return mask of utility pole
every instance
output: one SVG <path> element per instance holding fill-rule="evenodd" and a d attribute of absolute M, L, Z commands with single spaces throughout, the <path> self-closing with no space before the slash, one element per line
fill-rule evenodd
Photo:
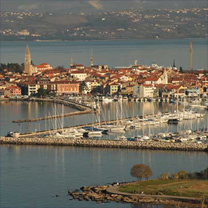
<path fill-rule="evenodd" d="M 193 53 L 192 42 L 190 42 L 190 72 L 193 72 Z"/>
<path fill-rule="evenodd" d="M 70 61 L 70 66 L 71 68 L 74 64 L 73 62 L 73 58 L 71 56 Z"/>
<path fill-rule="evenodd" d="M 91 56 L 90 63 L 91 67 L 94 65 L 93 60 L 93 52 L 91 48 Z"/>

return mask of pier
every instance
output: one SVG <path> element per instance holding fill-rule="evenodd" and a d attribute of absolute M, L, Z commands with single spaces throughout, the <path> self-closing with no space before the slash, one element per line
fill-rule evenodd
<path fill-rule="evenodd" d="M 58 104 L 63 104 L 65 106 L 69 106 L 69 107 L 77 109 L 79 111 L 68 113 L 56 115 L 54 115 L 42 117 L 37 118 L 25 119 L 15 120 L 11 122 L 16 123 L 33 122 L 34 122 L 38 121 L 51 119 L 65 117 L 77 115 L 87 114 L 92 112 L 92 110 L 89 106 L 79 103 L 74 102 L 72 101 L 61 99 L 50 99 L 32 98 L 34 99 L 30 99 L 30 101 L 45 102 L 50 102 Z"/>

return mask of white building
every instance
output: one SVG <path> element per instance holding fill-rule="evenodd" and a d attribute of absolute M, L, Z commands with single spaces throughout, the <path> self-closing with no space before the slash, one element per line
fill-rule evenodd
<path fill-rule="evenodd" d="M 139 97 L 144 97 L 148 98 L 148 97 L 150 98 L 154 97 L 154 92 L 156 88 L 151 84 L 144 84 L 140 85 L 138 89 Z"/>
<path fill-rule="evenodd" d="M 166 70 L 164 70 L 163 74 L 159 76 L 155 76 L 153 75 L 151 76 L 146 78 L 145 83 L 146 84 L 153 84 L 151 85 L 160 84 L 168 84 L 168 76 Z"/>
<path fill-rule="evenodd" d="M 38 93 L 38 90 L 40 87 L 41 86 L 35 83 L 29 83 L 28 86 L 28 96 Z"/>
<path fill-rule="evenodd" d="M 72 77 L 73 77 L 79 80 L 80 81 L 84 81 L 86 79 L 87 75 L 87 73 L 80 71 L 74 71 L 70 73 Z"/>

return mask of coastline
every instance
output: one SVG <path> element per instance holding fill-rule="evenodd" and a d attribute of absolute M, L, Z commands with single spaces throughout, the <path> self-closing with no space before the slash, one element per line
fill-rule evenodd
<path fill-rule="evenodd" d="M 135 149 L 155 150 L 188 151 L 201 151 L 205 152 L 208 150 L 207 145 L 208 144 L 186 143 L 172 143 L 152 141 L 140 142 L 142 141 L 120 141 L 106 140 L 80 139 L 76 139 L 54 138 L 56 137 L 40 138 L 36 137 L 32 138 L 18 138 L 4 137 L 0 137 L 0 146 L 1 144 L 22 145 L 40 145 L 61 146 L 70 146 L 79 147 L 100 148 L 108 148 Z"/>
<path fill-rule="evenodd" d="M 63 40 L 59 39 L 49 40 L 36 40 L 38 39 L 32 40 L 1 40 L 1 42 L 100 42 L 98 41 L 103 42 L 110 41 L 108 42 L 121 41 L 131 41 L 146 40 L 144 41 L 153 40 L 162 40 L 166 41 L 173 40 L 188 40 L 201 39 L 208 40 L 208 37 L 186 37 L 182 38 L 155 38 L 149 39 L 144 38 L 134 39 L 104 39 L 96 40 L 98 39 L 82 40 L 84 39 L 76 40 Z"/>
<path fill-rule="evenodd" d="M 172 196 L 170 195 L 156 195 L 140 194 L 136 194 L 118 191 L 119 186 L 116 182 L 115 184 L 98 186 L 90 186 L 88 187 L 84 186 L 74 191 L 68 191 L 68 195 L 71 197 L 70 200 L 87 201 L 93 201 L 97 203 L 106 203 L 110 202 L 125 203 L 129 203 L 133 204 L 138 203 L 144 203 L 157 205 L 158 204 L 170 205 L 189 207 L 201 207 L 201 203 L 202 199 L 193 197 Z M 205 203 L 207 203 L 206 200 Z"/>

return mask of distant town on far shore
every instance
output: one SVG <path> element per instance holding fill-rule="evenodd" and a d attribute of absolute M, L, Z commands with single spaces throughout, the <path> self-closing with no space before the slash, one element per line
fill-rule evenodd
<path fill-rule="evenodd" d="M 147 10 L 137 9 L 132 9 L 117 11 L 104 12 L 100 11 L 95 13 L 86 13 L 82 12 L 78 13 L 68 12 L 70 13 L 36 12 L 4 11 L 0 12 L 1 22 L 1 27 L 0 32 L 1 36 L 1 40 L 9 41 L 14 40 L 33 40 L 37 41 L 50 40 L 97 40 L 136 39 L 169 39 L 192 38 L 208 38 L 207 27 L 208 7 L 199 8 L 195 7 L 196 8 L 160 9 L 151 9 Z"/>

